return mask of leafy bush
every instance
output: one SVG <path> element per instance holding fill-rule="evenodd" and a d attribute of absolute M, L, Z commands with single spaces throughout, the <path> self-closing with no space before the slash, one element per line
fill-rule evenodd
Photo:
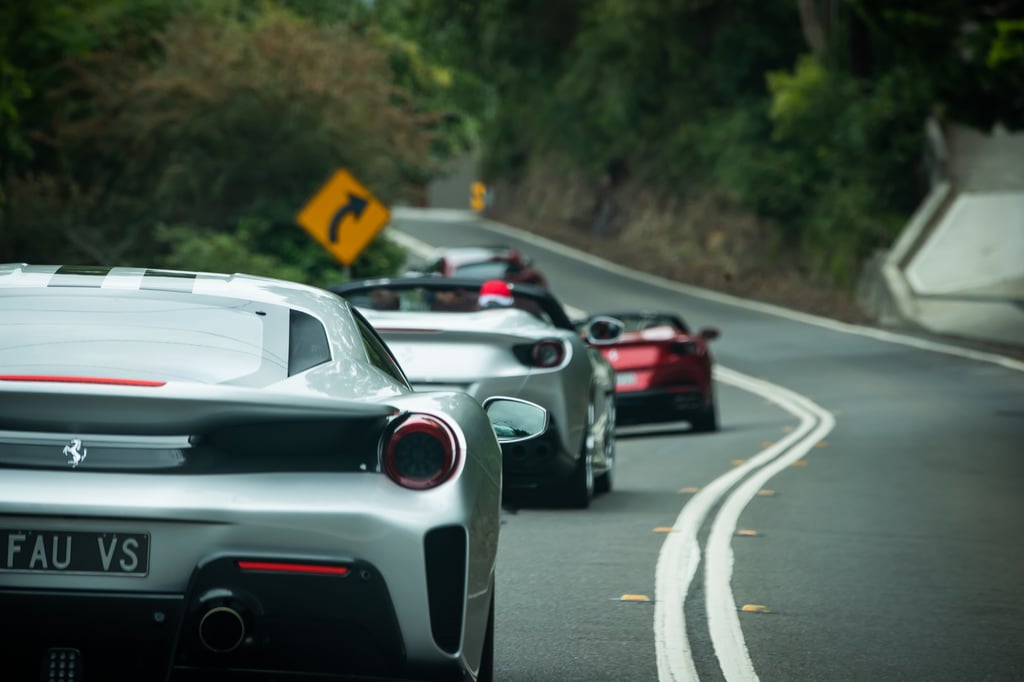
<path fill-rule="evenodd" d="M 923 148 L 923 123 L 930 95 L 909 70 L 894 69 L 872 83 L 826 69 L 816 58 L 805 55 L 792 72 L 775 72 L 767 75 L 772 101 L 770 115 L 773 124 L 771 142 L 778 158 L 787 160 L 784 172 L 762 177 L 756 183 L 760 187 L 775 186 L 781 201 L 757 206 L 767 215 L 779 221 L 785 233 L 798 239 L 814 277 L 846 286 L 855 282 L 859 263 L 877 247 L 888 245 L 923 192 L 924 184 L 920 160 Z M 798 182 L 778 182 L 776 178 L 792 178 Z"/>

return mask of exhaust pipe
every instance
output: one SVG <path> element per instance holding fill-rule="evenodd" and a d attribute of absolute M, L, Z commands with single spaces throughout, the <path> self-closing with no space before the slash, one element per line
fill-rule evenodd
<path fill-rule="evenodd" d="M 220 654 L 232 653 L 244 642 L 246 634 L 245 620 L 240 612 L 230 606 L 217 606 L 207 611 L 200 619 L 198 633 L 201 644 L 209 651 Z"/>

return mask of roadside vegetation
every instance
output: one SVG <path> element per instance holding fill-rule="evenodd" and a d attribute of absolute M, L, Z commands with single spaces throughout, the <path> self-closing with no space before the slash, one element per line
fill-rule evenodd
<path fill-rule="evenodd" d="M 485 84 L 492 99 L 482 141 L 486 179 L 496 188 L 493 212 L 529 229 L 553 233 L 599 253 L 690 282 L 743 291 L 787 284 L 779 277 L 847 294 L 854 286 L 863 262 L 878 248 L 889 246 L 929 186 L 925 118 L 965 123 L 987 131 L 997 122 L 1014 129 L 1023 126 L 1024 4 L 1017 2 L 833 0 L 662 0 L 658 2 L 497 0 L 489 2 L 414 3 L 428 55 Z"/>
<path fill-rule="evenodd" d="M 3 211 L 0 227 L 0 259 L 63 263 L 108 263 L 251 272 L 322 284 L 343 279 L 342 267 L 296 224 L 294 216 L 336 168 L 347 168 L 386 203 L 414 199 L 445 157 L 458 147 L 460 131 L 452 129 L 437 96 L 443 83 L 405 44 L 382 32 L 361 2 L 228 2 L 189 0 L 42 0 L 6 5 L 0 16 L 4 30 L 0 66 L 4 81 L 0 103 Z M 353 275 L 395 270 L 405 258 L 401 247 L 380 238 L 352 266 Z"/>
<path fill-rule="evenodd" d="M 848 292 L 872 251 L 889 245 L 929 186 L 924 120 L 928 117 L 980 127 L 1024 127 L 1024 23 L 1020 2 L 833 0 L 443 0 L 264 0 L 37 0 L 0 9 L 0 261 L 111 262 L 259 272 L 319 283 L 339 279 L 340 267 L 294 224 L 294 214 L 335 168 L 347 167 L 387 203 L 418 203 L 426 183 L 470 148 L 482 155 L 482 176 L 495 190 L 491 213 L 606 254 L 658 261 L 661 274 L 727 290 L 757 287 L 772 272 L 828 290 Z M 353 264 L 352 275 L 393 272 L 402 260 L 401 249 L 381 237 Z"/>

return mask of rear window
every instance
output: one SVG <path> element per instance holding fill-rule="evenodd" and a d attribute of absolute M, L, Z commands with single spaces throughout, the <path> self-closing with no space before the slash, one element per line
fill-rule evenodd
<path fill-rule="evenodd" d="M 0 292 L 0 374 L 91 376 L 264 385 L 288 377 L 289 339 L 295 320 L 289 308 L 228 298 L 158 291 L 127 291 L 88 289 L 10 290 Z M 293 346 L 291 358 L 306 366 L 324 361 L 326 342 L 317 320 L 300 318 L 305 337 L 314 339 L 308 350 L 297 355 Z"/>
<path fill-rule="evenodd" d="M 486 262 L 466 264 L 457 267 L 454 273 L 456 276 L 475 277 L 483 279 L 503 279 L 506 275 L 508 271 L 508 263 L 503 261 L 494 261 L 492 262 Z"/>
<path fill-rule="evenodd" d="M 621 315 L 617 317 L 624 323 L 624 331 L 629 332 L 638 332 L 657 327 L 670 327 L 684 333 L 689 333 L 684 324 L 678 319 L 668 315 L 647 314 L 637 316 Z"/>

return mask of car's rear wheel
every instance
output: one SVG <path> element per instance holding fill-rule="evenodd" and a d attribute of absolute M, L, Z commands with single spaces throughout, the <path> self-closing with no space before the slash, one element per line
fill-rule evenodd
<path fill-rule="evenodd" d="M 712 401 L 699 412 L 690 419 L 691 427 L 694 432 L 713 432 L 718 430 L 718 421 L 716 401 L 712 397 Z"/>
<path fill-rule="evenodd" d="M 481 655 L 481 662 L 477 677 L 475 682 L 493 682 L 494 678 L 494 635 L 495 601 L 494 590 L 492 586 L 490 613 L 486 628 L 485 639 Z"/>
<path fill-rule="evenodd" d="M 594 495 L 595 483 L 593 472 L 592 454 L 588 451 L 577 460 L 576 466 L 565 488 L 565 505 L 571 508 L 584 509 L 588 507 Z"/>
<path fill-rule="evenodd" d="M 593 469 L 593 451 L 595 444 L 595 439 L 592 431 L 595 417 L 595 409 L 592 400 L 588 407 L 586 426 L 580 455 L 572 472 L 562 489 L 563 503 L 570 508 L 584 509 L 588 507 L 593 497 L 595 489 L 595 481 Z"/>
<path fill-rule="evenodd" d="M 580 448 L 580 455 L 566 481 L 557 487 L 555 493 L 559 498 L 555 503 L 573 509 L 585 509 L 590 506 L 590 502 L 594 497 L 594 425 L 594 402 L 592 399 L 587 409 L 587 422 L 583 437 L 583 443 Z"/>
<path fill-rule="evenodd" d="M 607 465 L 606 471 L 595 479 L 595 493 L 606 493 L 611 492 L 614 484 L 615 448 L 615 413 L 614 406 L 611 406 L 606 425 L 604 437 L 604 448 L 606 465 Z"/>
<path fill-rule="evenodd" d="M 607 456 L 608 469 L 603 473 L 595 478 L 595 485 L 594 489 L 596 494 L 604 494 L 612 491 L 614 484 L 614 455 L 612 454 Z"/>

